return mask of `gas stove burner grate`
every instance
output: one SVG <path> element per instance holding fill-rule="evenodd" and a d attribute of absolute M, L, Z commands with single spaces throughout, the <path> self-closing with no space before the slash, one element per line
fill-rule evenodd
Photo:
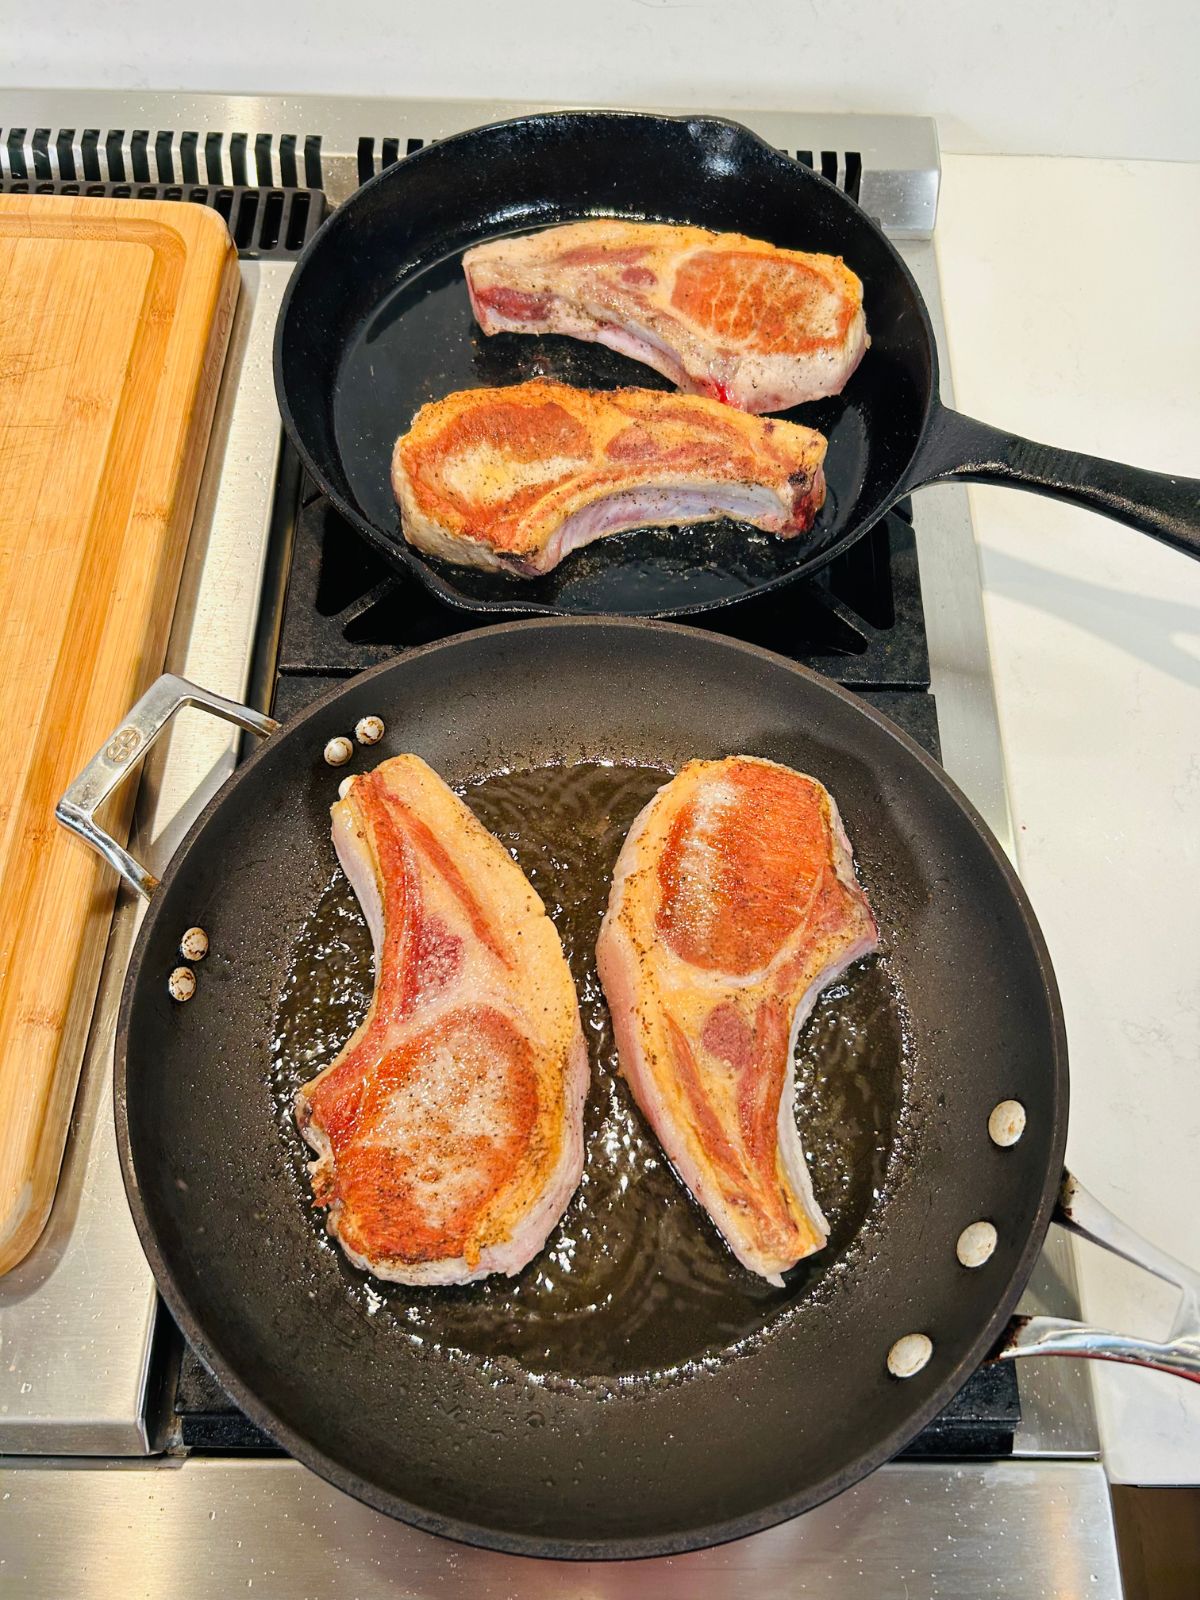
<path fill-rule="evenodd" d="M 960 1457 L 993 1458 L 1012 1455 L 1014 1435 L 1022 1417 L 1015 1369 L 1011 1363 L 997 1363 L 977 1370 L 941 1414 L 901 1453 L 904 1458 L 940 1459 Z M 178 1444 L 183 1450 L 234 1454 L 279 1452 L 279 1445 L 239 1410 L 194 1351 L 183 1343 L 174 1407 Z"/>
<path fill-rule="evenodd" d="M 263 189 L 241 186 L 139 182 L 93 182 L 71 179 L 0 178 L 0 194 L 27 194 L 195 203 L 214 210 L 226 221 L 241 260 L 296 258 L 320 226 L 328 211 L 327 199 L 320 191 L 304 189 Z"/>
<path fill-rule="evenodd" d="M 769 648 L 856 689 L 927 691 L 930 675 L 911 513 L 907 504 L 885 517 L 870 534 L 812 578 L 699 619 L 699 625 Z M 410 573 L 394 569 L 362 541 L 327 499 L 306 481 L 297 514 L 289 584 L 279 644 L 278 671 L 283 676 L 310 674 L 333 677 L 354 673 L 406 649 L 488 624 L 491 618 L 445 607 Z"/>

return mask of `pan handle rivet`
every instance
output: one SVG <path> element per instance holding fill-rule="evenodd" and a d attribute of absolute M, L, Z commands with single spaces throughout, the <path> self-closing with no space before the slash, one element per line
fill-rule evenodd
<path fill-rule="evenodd" d="M 977 1268 L 985 1264 L 991 1257 L 996 1247 L 998 1237 L 996 1228 L 990 1222 L 981 1220 L 971 1224 L 960 1233 L 956 1246 L 957 1259 L 966 1268 Z"/>
<path fill-rule="evenodd" d="M 355 737 L 359 743 L 365 746 L 375 745 L 383 738 L 385 731 L 385 725 L 381 718 L 372 715 L 364 717 L 358 721 L 355 727 Z"/>
<path fill-rule="evenodd" d="M 910 1333 L 897 1340 L 889 1351 L 887 1359 L 888 1370 L 893 1376 L 904 1379 L 914 1376 L 926 1366 L 933 1352 L 933 1344 L 929 1337 L 922 1333 Z"/>
<path fill-rule="evenodd" d="M 336 736 L 328 741 L 324 748 L 324 759 L 330 766 L 340 766 L 348 762 L 353 754 L 353 746 L 350 740 L 344 736 Z"/>
<path fill-rule="evenodd" d="M 189 967 L 181 965 L 172 970 L 168 980 L 168 987 L 171 998 L 178 1002 L 186 1002 L 192 998 L 196 989 L 196 980 L 194 972 Z"/>
<path fill-rule="evenodd" d="M 204 929 L 196 926 L 187 929 L 180 941 L 179 952 L 186 962 L 201 962 L 207 955 L 209 948 L 209 939 Z"/>
<path fill-rule="evenodd" d="M 996 1105 L 988 1118 L 988 1130 L 990 1138 L 999 1147 L 1006 1148 L 1016 1144 L 1021 1138 L 1026 1126 L 1026 1112 L 1022 1104 L 1015 1100 L 1005 1100 Z"/>

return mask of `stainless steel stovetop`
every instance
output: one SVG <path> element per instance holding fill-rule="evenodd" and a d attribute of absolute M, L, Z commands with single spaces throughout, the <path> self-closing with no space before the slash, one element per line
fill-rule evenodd
<path fill-rule="evenodd" d="M 1057 1360 L 1021 1364 L 1022 1420 L 1011 1459 L 893 1464 L 827 1506 L 777 1529 L 717 1550 L 661 1561 L 573 1567 L 478 1552 L 415 1532 L 351 1501 L 290 1460 L 173 1456 L 168 1405 L 156 1378 L 157 1296 L 123 1199 L 111 1115 L 111 1067 L 117 1000 L 141 908 L 123 896 L 114 917 L 58 1195 L 47 1230 L 29 1258 L 0 1282 L 0 1581 L 34 1597 L 259 1595 L 291 1597 L 626 1596 L 927 1596 L 1121 1595 L 1112 1519 L 1085 1370 Z M 431 138 L 533 108 L 515 103 L 196 96 L 67 91 L 7 94 L 0 112 L 0 177 L 187 178 L 226 184 L 316 181 L 336 205 L 371 171 Z M 242 261 L 243 286 L 166 665 L 225 695 L 266 704 L 283 592 L 273 555 L 287 540 L 285 495 L 276 495 L 281 439 L 271 373 L 271 340 L 290 262 Z M 964 488 L 922 490 L 914 523 L 944 764 L 1011 852 L 1012 833 L 991 683 L 977 557 Z M 935 127 L 925 119 L 737 112 L 738 120 L 852 188 L 897 242 L 928 301 L 939 343 L 944 342 L 933 234 L 940 174 Z M 186 711 L 144 775 L 138 800 L 136 853 L 155 870 L 236 762 L 236 738 L 222 725 Z M 1022 1308 L 1074 1316 L 1078 1309 L 1071 1241 L 1055 1228 Z M 943 399 L 953 401 L 943 361 Z"/>

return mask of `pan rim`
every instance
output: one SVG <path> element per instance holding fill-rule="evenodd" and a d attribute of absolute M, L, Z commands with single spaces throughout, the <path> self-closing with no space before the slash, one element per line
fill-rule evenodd
<path fill-rule="evenodd" d="M 997 1343 L 1040 1255 L 1059 1189 L 1069 1121 L 1069 1079 L 1065 1019 L 1048 949 L 1027 895 L 1009 859 L 974 806 L 939 764 L 884 714 L 831 680 L 762 647 L 673 623 L 615 616 L 532 618 L 473 630 L 408 651 L 335 685 L 258 746 L 202 808 L 172 856 L 142 921 L 123 983 L 115 1043 L 113 1085 L 116 1137 L 122 1178 L 134 1223 L 160 1292 L 182 1332 L 246 1415 L 294 1458 L 338 1488 L 378 1510 L 428 1533 L 509 1555 L 577 1561 L 646 1559 L 708 1548 L 762 1532 L 834 1498 L 884 1465 L 940 1413 Z M 255 1396 L 208 1341 L 161 1250 L 143 1202 L 129 1138 L 127 1082 L 131 1011 L 148 945 L 171 884 L 212 816 L 232 798 L 279 739 L 300 737 L 306 724 L 351 689 L 419 658 L 504 635 L 565 630 L 629 630 L 685 638 L 755 659 L 804 679 L 851 706 L 899 744 L 958 805 L 998 869 L 1020 916 L 1047 1000 L 1055 1075 L 1054 1134 L 1041 1196 L 1020 1255 L 990 1317 L 940 1383 L 905 1422 L 861 1452 L 848 1467 L 758 1510 L 720 1522 L 634 1538 L 591 1541 L 511 1532 L 431 1511 L 368 1482 L 296 1433 Z"/>
<path fill-rule="evenodd" d="M 276 397 L 287 436 L 303 467 L 336 509 L 372 547 L 390 560 L 397 559 L 443 603 L 464 614 L 515 618 L 608 615 L 594 610 L 572 611 L 546 602 L 519 598 L 469 598 L 448 582 L 400 536 L 392 538 L 367 517 L 350 498 L 335 489 L 305 443 L 291 405 L 284 373 L 283 345 L 296 290 L 311 259 L 338 236 L 339 222 L 364 193 L 397 182 L 411 162 L 432 161 L 461 142 L 485 133 L 570 118 L 624 122 L 700 124 L 733 130 L 739 137 L 758 146 L 767 158 L 799 173 L 802 180 L 832 191 L 841 203 L 876 232 L 913 297 L 930 361 L 930 383 L 922 405 L 913 447 L 893 483 L 840 537 L 812 558 L 749 589 L 686 605 L 639 613 L 617 613 L 643 620 L 683 619 L 722 611 L 754 597 L 772 593 L 818 571 L 855 543 L 915 486 L 907 482 L 935 411 L 941 408 L 939 354 L 928 309 L 916 280 L 894 244 L 852 197 L 814 169 L 803 167 L 734 118 L 701 113 L 640 111 L 632 108 L 586 107 L 539 111 L 482 124 L 426 146 L 370 177 L 325 219 L 297 258 L 282 296 L 274 333 L 272 365 Z"/>

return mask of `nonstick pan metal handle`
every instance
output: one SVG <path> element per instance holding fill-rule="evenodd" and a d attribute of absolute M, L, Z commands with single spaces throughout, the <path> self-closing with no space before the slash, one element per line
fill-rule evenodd
<path fill-rule="evenodd" d="M 939 405 L 935 408 L 904 481 L 904 493 L 925 484 L 954 479 L 1007 484 L 1075 503 L 1138 529 L 1195 558 L 1200 558 L 1200 481 L 1146 470 L 1041 444 L 1001 430 Z"/>
<path fill-rule="evenodd" d="M 96 821 L 96 811 L 125 780 L 175 716 L 184 706 L 202 709 L 263 737 L 275 731 L 281 724 L 265 714 L 207 690 L 173 674 L 163 674 L 150 687 L 59 800 L 55 810 L 56 819 L 98 852 L 133 890 L 148 900 L 160 881 Z"/>
<path fill-rule="evenodd" d="M 1085 1190 L 1071 1174 L 1065 1172 L 1054 1219 L 1073 1232 L 1180 1289 L 1181 1295 L 1173 1325 L 1166 1340 L 1160 1342 L 1121 1334 L 1067 1319 L 1045 1316 L 1014 1318 L 1002 1346 L 995 1352 L 998 1360 L 1041 1355 L 1073 1356 L 1147 1366 L 1195 1382 L 1200 1382 L 1200 1275 L 1144 1239 Z"/>

